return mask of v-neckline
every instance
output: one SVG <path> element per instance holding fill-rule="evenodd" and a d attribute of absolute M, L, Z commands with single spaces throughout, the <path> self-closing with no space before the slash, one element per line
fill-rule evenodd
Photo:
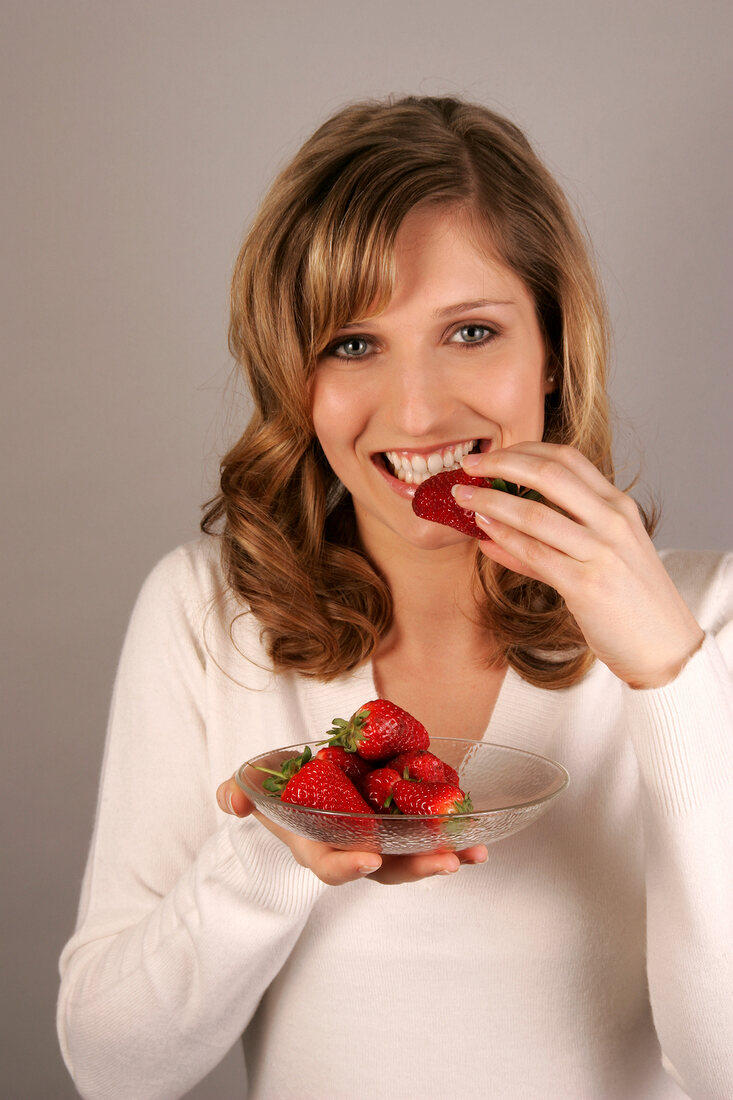
<path fill-rule="evenodd" d="M 528 683 L 509 665 L 503 679 L 489 721 L 480 740 L 541 753 L 554 733 L 566 696 L 566 690 L 547 690 Z M 348 718 L 363 702 L 378 697 L 372 661 L 368 660 L 350 672 L 327 683 L 302 678 L 300 695 L 307 726 L 314 731 L 312 739 L 323 735 L 334 717 Z"/>

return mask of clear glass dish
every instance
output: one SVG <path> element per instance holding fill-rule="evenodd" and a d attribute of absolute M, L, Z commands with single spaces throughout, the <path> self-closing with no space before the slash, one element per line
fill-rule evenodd
<path fill-rule="evenodd" d="M 256 766 L 278 770 L 287 759 L 303 752 L 305 744 L 290 745 L 263 753 L 242 764 L 235 774 L 237 784 L 262 814 L 292 832 L 340 848 L 395 854 L 457 850 L 502 839 L 533 823 L 567 787 L 570 776 L 561 765 L 537 754 L 488 742 L 448 738 L 431 738 L 430 751 L 455 768 L 459 775 L 462 789 L 471 797 L 474 810 L 464 814 L 424 816 L 412 815 L 368 815 L 319 810 L 287 803 L 263 790 L 262 783 L 268 776 Z M 309 742 L 313 755 L 323 746 L 318 742 Z"/>

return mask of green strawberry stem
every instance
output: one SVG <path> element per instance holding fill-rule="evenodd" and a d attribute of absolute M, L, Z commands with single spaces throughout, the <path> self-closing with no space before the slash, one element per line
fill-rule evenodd
<path fill-rule="evenodd" d="M 282 769 L 278 771 L 257 765 L 251 765 L 254 769 L 268 774 L 268 778 L 263 781 L 262 787 L 268 794 L 279 795 L 293 776 L 310 760 L 312 755 L 310 747 L 306 746 L 304 752 L 297 756 L 289 758 L 283 762 Z"/>
<path fill-rule="evenodd" d="M 363 708 L 358 711 L 348 720 L 337 718 L 332 719 L 332 727 L 327 733 L 326 739 L 317 743 L 340 747 L 346 751 L 353 753 L 357 751 L 357 746 L 364 736 L 363 729 L 370 715 L 370 708 Z"/>
<path fill-rule="evenodd" d="M 534 490 L 519 486 L 511 482 L 507 482 L 501 478 L 490 478 L 490 487 L 498 491 L 502 491 L 514 495 L 537 501 L 542 500 L 541 495 Z"/>

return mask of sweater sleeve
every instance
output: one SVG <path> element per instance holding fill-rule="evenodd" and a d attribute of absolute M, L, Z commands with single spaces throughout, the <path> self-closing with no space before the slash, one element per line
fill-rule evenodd
<path fill-rule="evenodd" d="M 216 808 L 215 789 L 222 776 L 211 777 L 207 751 L 205 659 L 200 627 L 187 587 L 185 547 L 158 565 L 142 589 L 129 626 L 115 683 L 94 832 L 86 869 L 76 931 L 62 953 L 57 1020 L 62 1055 L 80 1093 L 84 1098 L 147 1100 L 180 1097 L 217 1064 L 246 1028 L 262 995 L 284 963 L 324 885 L 310 871 L 296 864 L 289 850 L 255 820 L 227 818 Z"/>
<path fill-rule="evenodd" d="M 625 690 L 625 717 L 638 760 L 643 792 L 647 894 L 647 968 L 652 1011 L 667 1071 L 695 1100 L 729 1100 L 733 1093 L 733 951 L 733 724 L 733 558 L 722 559 L 699 618 L 707 633 L 702 646 L 671 684 L 652 690 Z"/>

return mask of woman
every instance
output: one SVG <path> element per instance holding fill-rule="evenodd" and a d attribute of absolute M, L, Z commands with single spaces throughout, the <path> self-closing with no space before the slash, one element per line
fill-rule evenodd
<path fill-rule="evenodd" d="M 221 490 L 202 521 L 206 537 L 169 555 L 148 577 L 133 615 L 115 688 L 97 819 L 77 930 L 62 956 L 59 1030 L 66 1063 L 85 1097 L 178 1097 L 243 1036 L 250 1098 L 445 1096 L 460 1088 L 475 1096 L 669 1100 L 733 1095 L 730 860 L 733 831 L 733 573 L 730 558 L 709 554 L 656 555 L 647 518 L 613 481 L 605 383 L 605 327 L 599 294 L 583 242 L 560 190 L 514 126 L 483 108 L 450 99 L 412 98 L 349 106 L 319 129 L 275 182 L 242 249 L 233 279 L 230 346 L 249 378 L 255 409 L 247 430 L 222 463 Z M 436 736 L 484 737 L 560 759 L 571 773 L 571 787 L 538 824 L 490 849 L 406 857 L 339 851 L 288 833 L 255 813 L 233 780 L 211 793 L 244 759 L 273 746 L 311 740 L 377 694 L 406 707 Z M 410 497 L 429 470 L 462 466 L 473 475 L 505 478 L 541 493 L 540 502 L 469 484 L 454 493 L 489 537 L 480 541 L 414 514 Z"/>

